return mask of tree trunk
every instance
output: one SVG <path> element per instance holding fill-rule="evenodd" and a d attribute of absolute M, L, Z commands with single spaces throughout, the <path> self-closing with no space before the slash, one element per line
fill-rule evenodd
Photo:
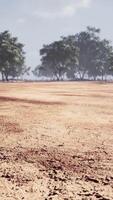
<path fill-rule="evenodd" d="M 5 73 L 1 72 L 2 78 L 3 83 L 5 79 L 4 78 L 4 74 Z"/>
<path fill-rule="evenodd" d="M 102 71 L 101 77 L 102 79 L 101 78 L 102 82 L 104 78 L 104 75 Z"/>
<path fill-rule="evenodd" d="M 96 81 L 96 76 L 93 76 L 93 80 Z"/>
<path fill-rule="evenodd" d="M 82 71 L 81 73 L 79 70 L 79 74 L 80 80 L 82 80 L 83 82 L 84 78 L 84 77 L 86 73 L 86 71 Z"/>
<path fill-rule="evenodd" d="M 8 74 L 6 73 L 4 73 L 5 79 L 7 82 L 9 81 L 8 76 Z"/>

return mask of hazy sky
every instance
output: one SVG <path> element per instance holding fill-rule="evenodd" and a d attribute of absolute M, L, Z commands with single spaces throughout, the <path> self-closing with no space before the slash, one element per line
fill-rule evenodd
<path fill-rule="evenodd" d="M 25 44 L 26 57 L 26 62 L 28 66 L 35 66 L 40 63 L 39 50 L 42 46 L 60 38 L 60 36 L 65 35 L 75 34 L 75 33 L 85 29 L 85 27 L 89 25 L 94 26 L 101 28 L 102 32 L 102 37 L 106 37 L 108 39 L 113 41 L 113 22 L 112 24 L 113 16 L 113 0 L 0 0 L 0 31 L 8 30 L 15 36 L 19 36 L 19 41 Z"/>

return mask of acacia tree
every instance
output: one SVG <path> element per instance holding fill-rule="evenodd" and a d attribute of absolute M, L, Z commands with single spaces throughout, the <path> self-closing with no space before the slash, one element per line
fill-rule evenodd
<path fill-rule="evenodd" d="M 43 47 L 40 51 L 40 55 L 42 56 L 41 60 L 41 64 L 38 68 L 37 66 L 33 72 L 36 76 L 37 74 L 37 73 L 41 75 L 45 75 L 51 77 L 52 79 L 59 80 L 63 80 L 66 73 L 73 59 L 75 59 L 75 63 L 77 60 L 78 51 L 77 49 L 74 45 L 73 46 L 69 40 L 65 40 L 65 38 L 61 38 L 61 40 L 54 42 L 49 45 L 44 45 Z"/>
<path fill-rule="evenodd" d="M 77 72 L 81 80 L 83 80 L 86 74 L 87 76 L 90 70 L 91 72 L 91 68 L 95 69 L 94 68 L 94 64 L 96 60 L 96 57 L 98 53 L 98 48 L 97 48 L 99 40 L 98 33 L 99 35 L 100 30 L 92 27 L 87 27 L 87 30 L 85 31 L 83 31 L 75 35 L 75 45 L 78 46 L 79 50 L 79 56 L 78 60 L 79 60 L 77 67 Z"/>
<path fill-rule="evenodd" d="M 9 77 L 15 79 L 13 78 L 19 77 L 22 73 L 26 71 L 26 66 L 24 64 L 25 58 L 25 54 L 23 50 L 23 44 L 19 43 L 17 38 L 16 37 L 12 37 L 10 33 L 7 31 L 3 31 L 5 32 L 0 33 L 0 71 L 2 76 L 2 80 L 4 80 L 8 81 L 9 79 Z"/>
<path fill-rule="evenodd" d="M 104 79 L 106 80 L 107 75 L 110 75 L 111 74 L 110 69 L 111 65 L 110 60 L 111 56 L 113 56 L 113 48 L 110 43 L 109 41 L 104 39 L 104 41 L 103 39 L 100 43 L 100 46 L 99 51 L 100 49 L 99 53 L 100 65 L 99 63 L 100 75 L 102 80 Z"/>
<path fill-rule="evenodd" d="M 105 77 L 109 74 L 111 74 L 110 69 L 109 71 L 110 66 L 110 62 L 109 61 L 110 57 L 113 53 L 113 49 L 109 41 L 104 39 L 102 41 L 99 35 L 100 31 L 101 30 L 94 27 L 87 27 L 87 30 L 79 33 L 74 36 L 70 36 L 73 41 L 73 45 L 75 42 L 75 46 L 79 48 L 78 64 L 75 64 L 75 66 L 73 62 L 71 70 L 66 74 L 72 78 L 74 74 L 75 78 L 79 76 L 79 77 L 82 81 L 86 75 L 90 78 L 92 78 L 92 76 L 95 81 L 97 77 L 97 76 L 101 76 L 102 80 Z"/>

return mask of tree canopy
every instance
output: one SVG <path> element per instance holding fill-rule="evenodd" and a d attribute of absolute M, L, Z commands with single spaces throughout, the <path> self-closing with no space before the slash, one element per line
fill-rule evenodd
<path fill-rule="evenodd" d="M 0 34 L 0 71 L 2 76 L 2 80 L 4 80 L 8 81 L 10 77 L 11 78 L 15 79 L 14 78 L 18 77 L 25 72 L 26 72 L 26 67 L 24 63 L 25 59 L 25 53 L 23 49 L 24 45 L 23 44 L 18 42 L 18 38 L 16 37 L 12 37 L 12 35 L 8 32 L 10 31 L 5 31 L 1 33 Z"/>
<path fill-rule="evenodd" d="M 42 56 L 41 61 L 42 63 L 40 67 L 39 66 L 40 73 L 44 74 L 44 72 L 46 72 L 46 76 L 49 75 L 57 80 L 63 80 L 63 78 L 65 74 L 70 67 L 70 66 L 73 61 L 76 63 L 77 61 L 78 50 L 74 44 L 73 46 L 73 41 L 65 39 L 66 38 L 61 38 L 61 40 L 59 41 L 53 42 L 52 44 L 48 45 L 44 45 L 42 49 L 40 51 L 40 55 Z"/>
<path fill-rule="evenodd" d="M 98 76 L 100 78 L 103 80 L 106 76 L 111 74 L 112 75 L 110 68 L 111 68 L 111 59 L 113 56 L 113 49 L 110 41 L 109 41 L 105 39 L 101 39 L 100 34 L 100 29 L 93 27 L 87 27 L 87 29 L 86 30 L 76 34 L 65 37 L 61 37 L 61 39 L 52 43 L 48 45 L 44 45 L 42 49 L 40 50 L 41 60 L 41 64 L 35 68 L 34 72 L 33 70 L 34 75 L 38 76 L 42 76 L 49 77 L 52 79 L 59 80 L 63 80 L 65 76 L 66 77 L 74 80 L 78 79 L 83 80 L 86 76 L 88 79 L 92 79 L 96 80 Z"/>

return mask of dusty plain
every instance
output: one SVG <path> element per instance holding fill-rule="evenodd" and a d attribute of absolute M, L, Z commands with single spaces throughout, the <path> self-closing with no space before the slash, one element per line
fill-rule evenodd
<path fill-rule="evenodd" d="M 51 83 L 0 83 L 0 200 L 113 200 L 113 84 L 111 83 L 77 82 L 67 82 Z"/>

